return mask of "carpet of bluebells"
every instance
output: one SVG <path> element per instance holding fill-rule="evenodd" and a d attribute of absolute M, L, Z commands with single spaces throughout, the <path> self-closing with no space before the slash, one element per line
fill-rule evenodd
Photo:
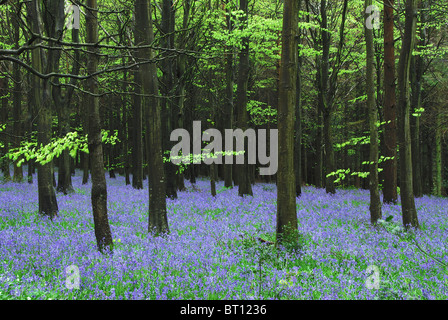
<path fill-rule="evenodd" d="M 186 181 L 187 190 L 178 193 L 178 199 L 167 201 L 170 235 L 155 237 L 147 232 L 148 214 L 148 189 L 137 190 L 125 185 L 123 176 L 108 180 L 109 219 L 114 240 L 114 254 L 110 256 L 97 253 L 90 199 L 90 185 L 81 185 L 81 173 L 73 177 L 74 195 L 58 195 L 59 215 L 53 221 L 38 215 L 37 181 L 35 176 L 34 184 L 9 182 L 0 184 L 0 299 L 278 299 L 448 299 L 447 241 L 448 221 L 448 198 L 426 197 L 415 199 L 422 231 L 404 231 L 401 227 L 401 205 L 383 205 L 383 218 L 389 220 L 376 228 L 370 225 L 369 208 L 369 192 L 365 190 L 337 190 L 336 196 L 327 195 L 323 189 L 304 187 L 302 196 L 296 201 L 300 235 L 300 250 L 276 250 L 272 243 L 275 238 L 276 212 L 276 190 L 273 184 L 257 184 L 253 186 L 254 197 L 239 197 L 237 188 L 225 189 L 222 182 L 217 183 L 218 194 L 214 199 L 210 194 L 210 183 L 200 179 L 194 188 Z M 73 287 L 67 267 L 76 265 L 80 274 L 79 289 Z M 379 277 L 375 278 L 373 270 L 379 270 Z"/>

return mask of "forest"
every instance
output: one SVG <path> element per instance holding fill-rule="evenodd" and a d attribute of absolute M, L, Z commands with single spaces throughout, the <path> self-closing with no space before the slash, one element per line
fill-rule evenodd
<path fill-rule="evenodd" d="M 448 297 L 448 96 L 448 0 L 0 0 L 0 251 L 0 300 L 444 300 Z M 255 305 L 258 314 L 266 313 L 264 306 Z"/>

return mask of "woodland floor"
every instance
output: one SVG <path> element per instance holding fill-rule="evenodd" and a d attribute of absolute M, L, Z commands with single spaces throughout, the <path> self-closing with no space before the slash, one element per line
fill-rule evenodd
<path fill-rule="evenodd" d="M 0 299 L 298 299 L 448 299 L 448 270 L 442 264 L 447 264 L 448 198 L 426 197 L 415 199 L 422 231 L 405 233 L 401 228 L 401 205 L 383 205 L 383 219 L 390 217 L 383 227 L 374 228 L 370 224 L 369 209 L 369 193 L 365 190 L 338 190 L 335 196 L 327 195 L 324 190 L 305 186 L 297 204 L 301 249 L 294 253 L 275 249 L 268 243 L 274 241 L 276 217 L 276 190 L 273 184 L 255 184 L 253 197 L 239 198 L 237 188 L 225 189 L 222 182 L 217 183 L 218 194 L 214 199 L 210 194 L 210 182 L 203 179 L 197 182 L 198 191 L 193 190 L 190 183 L 186 181 L 187 191 L 179 192 L 179 199 L 167 201 L 170 235 L 156 238 L 147 233 L 148 213 L 148 190 L 135 190 L 124 183 L 124 177 L 107 178 L 108 188 L 109 219 L 115 244 L 113 256 L 102 255 L 97 252 L 90 201 L 90 185 L 81 185 L 81 173 L 77 172 L 72 181 L 76 193 L 65 196 L 58 193 L 59 215 L 53 222 L 38 215 L 36 176 L 33 184 L 8 182 L 0 185 Z M 75 265 L 80 271 L 80 289 L 68 289 L 66 283 L 72 284 L 65 268 Z M 365 285 L 374 283 L 374 275 L 367 270 L 373 264 L 379 269 L 379 289 L 370 289 Z"/>

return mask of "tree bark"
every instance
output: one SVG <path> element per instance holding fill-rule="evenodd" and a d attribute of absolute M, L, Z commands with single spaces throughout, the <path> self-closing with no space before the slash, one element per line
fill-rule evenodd
<path fill-rule="evenodd" d="M 377 123 L 378 119 L 377 112 L 377 107 L 375 101 L 374 61 L 374 54 L 373 31 L 365 26 L 364 28 L 366 40 L 366 78 L 367 100 L 367 106 L 369 114 L 370 140 L 370 154 L 369 158 L 370 166 L 369 182 L 370 192 L 370 212 L 371 222 L 374 226 L 382 216 L 381 209 L 381 203 L 379 191 L 378 166 L 378 130 Z M 365 0 L 365 8 L 369 7 L 372 3 L 372 0 Z"/>
<path fill-rule="evenodd" d="M 35 106 L 37 113 L 37 144 L 39 147 L 47 145 L 51 142 L 51 133 L 52 117 L 51 108 L 52 104 L 51 93 L 51 87 L 48 79 L 42 80 L 35 76 L 34 85 Z M 55 191 L 53 186 L 52 163 L 51 160 L 48 164 L 37 164 L 38 186 L 39 213 L 48 216 L 52 219 L 58 214 L 58 206 Z M 55 0 L 48 3 L 47 10 L 43 17 L 40 11 L 40 6 L 38 1 L 35 0 L 27 4 L 28 16 L 30 21 L 32 21 L 32 29 L 35 34 L 43 34 L 44 25 L 42 19 L 46 20 L 46 28 L 47 34 L 51 37 L 56 35 L 56 32 L 62 32 L 62 25 L 56 25 L 56 21 L 60 22 L 63 14 L 60 10 L 60 3 Z M 53 71 L 54 65 L 54 56 L 50 53 L 45 57 L 41 48 L 32 49 L 32 65 L 35 70 L 48 73 Z M 50 22 L 48 20 L 50 15 L 54 18 Z M 44 63 L 46 66 L 44 70 Z"/>
<path fill-rule="evenodd" d="M 157 235 L 169 233 L 166 205 L 166 189 L 165 178 L 162 155 L 162 134 L 161 113 L 158 96 L 158 86 L 157 71 L 155 63 L 151 63 L 142 65 L 142 84 L 143 92 L 151 97 L 145 96 L 142 100 L 144 109 L 146 109 L 149 116 L 146 125 L 149 143 L 148 147 L 150 151 L 149 155 L 148 164 L 150 169 L 148 178 L 149 190 L 149 209 L 148 232 L 153 232 Z M 143 45 L 147 45 L 153 43 L 154 37 L 151 15 L 151 7 L 146 0 L 136 0 L 136 24 L 142 27 L 138 28 L 144 37 Z M 154 54 L 151 49 L 147 48 L 141 51 L 145 59 L 154 59 Z"/>
<path fill-rule="evenodd" d="M 132 160 L 133 173 L 132 176 L 132 187 L 135 189 L 143 189 L 143 160 L 142 115 L 142 99 L 141 95 L 142 79 L 142 69 L 140 66 L 139 69 L 134 72 L 134 78 L 135 86 L 134 91 L 135 93 L 133 107 L 133 116 L 132 121 L 133 125 Z M 143 36 L 136 23 L 134 32 L 135 38 L 135 45 L 138 46 L 143 42 Z M 136 56 L 141 55 L 141 50 L 136 50 Z"/>
<path fill-rule="evenodd" d="M 224 123 L 225 129 L 233 129 L 233 113 L 234 105 L 233 101 L 234 79 L 234 66 L 233 62 L 234 58 L 234 47 L 228 45 L 225 59 L 226 61 L 226 76 L 225 101 L 224 105 L 223 112 Z M 232 164 L 224 164 L 224 185 L 227 189 L 233 187 L 232 170 Z M 230 33 L 233 29 L 233 26 L 231 18 L 231 7 L 230 9 L 231 2 L 228 0 L 226 0 L 226 12 L 228 13 L 227 20 L 227 28 Z"/>
<path fill-rule="evenodd" d="M 237 120 L 238 128 L 244 131 L 248 128 L 249 116 L 247 109 L 247 90 L 249 74 L 249 39 L 245 36 L 242 40 L 242 48 L 239 54 L 239 65 L 236 98 L 236 107 L 238 114 Z M 244 138 L 244 164 L 237 164 L 238 180 L 238 192 L 239 196 L 249 195 L 253 195 L 249 174 L 250 174 L 247 155 L 248 147 L 248 143 L 247 138 Z M 247 26 L 248 4 L 248 0 L 240 0 L 240 10 L 246 14 L 240 19 L 241 23 L 241 30 Z"/>
<path fill-rule="evenodd" d="M 91 176 L 92 182 L 91 197 L 96 239 L 98 250 L 103 253 L 113 253 L 113 243 L 112 236 L 109 224 L 107 209 L 107 187 L 105 175 L 103 152 L 101 131 L 99 97 L 92 95 L 88 95 L 88 104 L 91 109 L 89 120 L 88 133 L 88 145 L 91 163 Z M 96 43 L 98 40 L 97 0 L 87 0 L 87 6 L 89 9 L 86 14 L 86 27 L 87 31 L 86 40 L 87 43 Z M 93 54 L 88 58 L 87 70 L 90 75 L 97 71 L 98 63 L 97 49 L 95 47 Z M 98 94 L 98 80 L 96 75 L 88 80 L 89 91 L 94 94 Z"/>
<path fill-rule="evenodd" d="M 1 108 L 1 116 L 0 120 L 2 124 L 7 124 L 9 116 L 9 107 L 8 98 L 9 82 L 7 77 L 3 77 L 5 78 L 0 78 L 0 86 Z M 3 179 L 5 182 L 11 180 L 9 162 L 8 158 L 4 157 L 1 161 L 1 167 L 3 174 Z M 2 152 L 2 156 L 6 155 L 9 151 L 9 139 L 7 133 L 8 129 L 9 129 L 7 125 L 3 132 L 0 133 L 0 135 L 2 138 L 3 145 Z"/>
<path fill-rule="evenodd" d="M 297 94 L 296 83 L 297 85 L 298 47 L 297 39 L 298 33 L 298 16 L 299 0 L 285 0 L 284 5 L 282 36 L 282 50 L 279 83 L 278 118 L 279 142 L 279 152 L 277 180 L 277 208 L 276 231 L 276 240 L 277 244 L 289 244 L 295 247 L 298 243 L 298 232 L 296 206 L 296 191 L 294 169 L 294 122 Z"/>
<path fill-rule="evenodd" d="M 407 228 L 410 226 L 418 228 L 419 224 L 414 200 L 413 187 L 412 157 L 410 123 L 410 103 L 409 96 L 410 64 L 415 41 L 417 14 L 417 9 L 416 0 L 406 0 L 406 9 L 405 28 L 400 56 L 398 74 L 399 102 L 399 144 L 400 166 L 400 194 L 402 207 L 403 225 Z"/>
<path fill-rule="evenodd" d="M 14 81 L 12 98 L 13 104 L 13 148 L 20 148 L 21 144 L 23 128 L 22 121 L 22 76 L 19 64 L 13 64 L 13 79 Z M 23 182 L 23 167 L 16 164 L 23 158 L 19 157 L 14 163 L 13 170 L 13 182 Z M 20 29 L 17 17 L 12 19 L 13 35 L 14 46 L 16 49 L 19 47 L 20 33 Z M 19 5 L 19 1 L 14 1 L 14 9 L 18 11 Z"/>
<path fill-rule="evenodd" d="M 58 115 L 58 123 L 61 137 L 66 136 L 70 131 L 70 108 L 74 91 L 74 87 L 69 87 L 67 88 L 64 96 L 62 95 L 61 88 L 56 85 L 53 89 L 53 99 L 57 107 Z M 73 193 L 74 191 L 71 178 L 71 158 L 69 152 L 66 148 L 62 153 L 59 160 L 58 175 L 58 182 L 57 191 L 61 192 L 64 194 Z M 80 55 L 79 51 L 75 51 L 74 56 L 74 63 L 70 74 L 78 75 L 81 66 L 80 61 Z M 73 28 L 72 31 L 72 41 L 75 43 L 79 43 L 79 29 Z M 59 54 L 55 63 L 56 70 L 59 70 L 59 66 L 60 54 Z M 70 84 L 75 85 L 76 81 L 77 80 L 71 79 Z M 59 84 L 59 79 L 55 79 L 55 83 Z"/>
<path fill-rule="evenodd" d="M 386 158 L 392 158 L 384 162 L 383 167 L 384 182 L 383 183 L 383 203 L 397 203 L 398 196 L 397 191 L 397 139 L 396 106 L 396 91 L 395 64 L 394 41 L 394 0 L 386 0 L 384 6 L 384 118 L 386 122 L 384 130 L 384 139 L 385 147 L 384 154 Z"/>
<path fill-rule="evenodd" d="M 412 148 L 413 177 L 413 181 L 414 193 L 415 197 L 423 197 L 421 170 L 421 154 L 420 131 L 420 115 L 418 116 L 412 116 L 411 120 Z M 419 56 L 414 56 L 411 63 L 413 72 L 412 73 L 411 81 L 412 93 L 412 105 L 414 109 L 420 109 L 422 104 L 422 99 L 421 84 L 423 68 L 422 62 L 422 58 Z M 422 31 L 420 34 L 422 35 Z"/>
<path fill-rule="evenodd" d="M 442 115 L 441 108 L 436 108 L 436 113 L 435 136 L 435 144 L 433 162 L 434 160 L 433 171 L 433 194 L 437 196 L 442 196 L 442 167 L 443 169 L 442 162 L 442 123 L 441 119 Z"/>
<path fill-rule="evenodd" d="M 301 144 L 302 136 L 302 129 L 301 116 L 302 110 L 301 95 L 302 91 L 301 70 L 301 57 L 298 57 L 297 79 L 297 83 L 296 88 L 297 92 L 295 114 L 295 139 L 294 152 L 295 174 L 296 196 L 300 198 L 302 191 L 302 148 Z"/>
<path fill-rule="evenodd" d="M 162 139 L 163 147 L 163 152 L 167 152 L 172 148 L 173 144 L 170 140 L 170 135 L 173 128 L 174 121 L 173 120 L 175 107 L 171 96 L 174 95 L 174 77 L 173 70 L 174 60 L 171 52 L 167 51 L 162 52 L 164 59 L 161 64 L 163 75 L 163 79 L 161 89 L 162 94 L 164 97 L 162 101 L 162 125 L 163 135 Z M 163 0 L 162 5 L 162 17 L 161 26 L 162 40 L 161 38 L 162 47 L 169 49 L 174 49 L 174 29 L 175 25 L 174 16 L 174 7 L 173 0 Z M 176 175 L 177 167 L 170 161 L 166 161 L 164 164 L 166 179 L 166 197 L 173 199 L 177 199 L 177 194 Z M 163 156 L 168 157 L 169 153 Z"/>

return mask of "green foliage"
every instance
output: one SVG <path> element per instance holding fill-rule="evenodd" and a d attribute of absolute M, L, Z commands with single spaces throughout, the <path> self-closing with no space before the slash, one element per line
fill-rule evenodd
<path fill-rule="evenodd" d="M 353 176 L 357 176 L 361 178 L 366 178 L 369 176 L 370 172 L 359 172 L 353 171 L 352 172 L 350 168 L 346 169 L 339 169 L 326 175 L 326 177 L 336 176 L 337 177 L 334 181 L 334 183 L 339 183 L 343 180 L 349 175 Z M 378 172 L 380 172 L 384 169 L 378 167 Z"/>
<path fill-rule="evenodd" d="M 251 116 L 251 122 L 256 126 L 260 126 L 269 123 L 276 123 L 277 114 L 277 110 L 266 104 L 266 103 L 254 100 L 249 100 L 247 105 L 247 109 Z"/>
<path fill-rule="evenodd" d="M 417 117 L 421 117 L 423 113 L 426 110 L 423 108 L 417 108 L 419 109 L 415 109 L 413 114 L 412 115 L 412 116 Z"/>
<path fill-rule="evenodd" d="M 8 154 L 6 156 L 13 161 L 19 160 L 16 165 L 21 166 L 26 161 L 33 159 L 38 163 L 43 165 L 52 161 L 55 157 L 59 157 L 64 150 L 68 150 L 71 157 L 76 157 L 78 151 L 80 152 L 89 153 L 87 141 L 87 135 L 81 135 L 76 131 L 67 133 L 63 138 L 54 138 L 51 143 L 47 144 L 48 145 L 38 147 L 36 141 L 21 141 L 21 148 L 16 148 L 10 149 Z M 107 130 L 102 130 L 102 141 L 106 144 L 116 144 L 119 140 L 117 136 L 119 132 L 116 130 L 112 136 Z"/>

